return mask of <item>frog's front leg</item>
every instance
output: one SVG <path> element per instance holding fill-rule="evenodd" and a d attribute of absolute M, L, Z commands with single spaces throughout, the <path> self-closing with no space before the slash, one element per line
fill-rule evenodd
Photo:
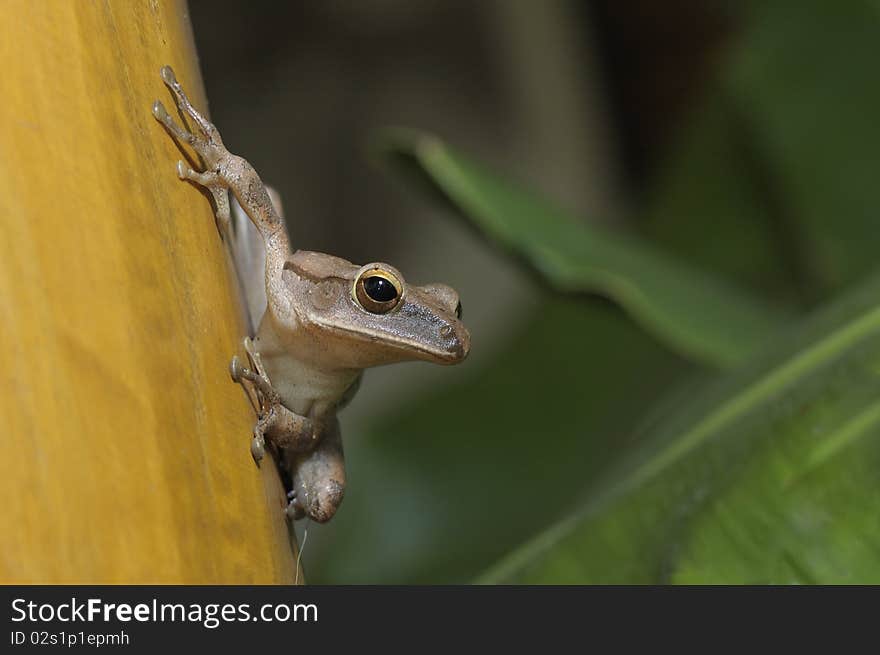
<path fill-rule="evenodd" d="M 193 109 L 191 104 L 174 77 L 170 67 L 164 67 L 162 71 L 163 80 L 175 93 L 179 108 L 188 112 L 203 132 L 204 136 L 198 136 L 179 126 L 173 119 L 159 100 L 155 101 L 152 110 L 155 118 L 161 122 L 179 141 L 189 144 L 204 160 L 209 169 L 202 173 L 193 170 L 182 160 L 177 162 L 177 171 L 179 179 L 189 179 L 204 187 L 211 192 L 215 203 L 218 226 L 224 239 L 228 239 L 231 232 L 230 205 L 226 186 L 220 179 L 216 171 L 212 170 L 222 158 L 228 155 L 216 128 Z"/>
<path fill-rule="evenodd" d="M 237 357 L 233 357 L 230 367 L 230 372 L 233 380 L 242 384 L 247 381 L 253 385 L 258 405 L 258 419 L 254 427 L 251 452 L 258 465 L 265 453 L 265 446 L 267 440 L 278 449 L 298 453 L 307 452 L 314 448 L 319 437 L 319 432 L 313 420 L 295 413 L 284 406 L 278 393 L 273 387 L 263 366 L 259 353 L 254 350 L 252 339 L 246 338 L 243 343 L 251 368 L 243 366 Z"/>
<path fill-rule="evenodd" d="M 253 167 L 242 157 L 230 153 L 224 145 L 218 129 L 194 108 L 169 65 L 160 69 L 163 82 L 174 95 L 177 106 L 181 112 L 189 116 L 198 128 L 198 134 L 191 133 L 177 124 L 159 100 L 155 101 L 151 112 L 175 138 L 191 146 L 204 162 L 206 169 L 202 172 L 195 171 L 180 160 L 177 167 L 179 177 L 190 180 L 208 189 L 212 194 L 216 203 L 218 220 L 225 239 L 229 236 L 231 223 L 229 202 L 227 190 L 231 190 L 260 233 L 265 243 L 273 239 L 280 254 L 286 255 L 289 248 L 283 221 L 273 205 L 269 193 Z"/>
<path fill-rule="evenodd" d="M 287 515 L 294 520 L 306 516 L 319 523 L 327 522 L 334 516 L 343 499 L 346 479 L 342 443 L 338 420 L 332 413 L 323 422 L 320 429 L 322 433 L 315 448 L 311 452 L 298 454 L 289 451 L 285 453 L 286 464 L 292 476 L 292 489 L 289 495 L 290 501 L 287 510 Z"/>

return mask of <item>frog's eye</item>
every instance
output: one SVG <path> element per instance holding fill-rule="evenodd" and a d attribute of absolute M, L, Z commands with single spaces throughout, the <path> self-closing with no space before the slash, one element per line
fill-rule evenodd
<path fill-rule="evenodd" d="M 360 306 L 369 312 L 381 314 L 394 309 L 399 303 L 402 297 L 403 287 L 397 276 L 389 271 L 379 268 L 369 268 L 361 273 L 356 280 L 354 288 L 354 296 Z"/>

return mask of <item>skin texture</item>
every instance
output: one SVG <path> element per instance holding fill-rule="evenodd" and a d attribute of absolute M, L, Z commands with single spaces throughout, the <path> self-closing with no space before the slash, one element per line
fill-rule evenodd
<path fill-rule="evenodd" d="M 444 364 L 458 363 L 467 356 L 471 339 L 460 320 L 459 294 L 445 284 L 409 285 L 394 267 L 380 262 L 359 266 L 329 254 L 291 250 L 285 225 L 260 177 L 246 160 L 227 151 L 216 128 L 194 109 L 168 65 L 161 70 L 162 79 L 173 94 L 178 107 L 197 127 L 196 135 L 178 126 L 158 100 L 153 104 L 153 114 L 177 140 L 189 144 L 204 162 L 204 172 L 195 171 L 179 161 L 178 176 L 207 188 L 214 198 L 219 229 L 226 240 L 231 234 L 228 190 L 232 192 L 261 236 L 265 251 L 266 309 L 253 340 L 246 339 L 247 366 L 234 357 L 230 368 L 234 380 L 249 383 L 258 411 L 251 452 L 258 463 L 269 443 L 292 478 L 288 516 L 325 522 L 334 516 L 345 490 L 345 470 L 337 410 L 352 397 L 364 368 L 415 359 Z"/>

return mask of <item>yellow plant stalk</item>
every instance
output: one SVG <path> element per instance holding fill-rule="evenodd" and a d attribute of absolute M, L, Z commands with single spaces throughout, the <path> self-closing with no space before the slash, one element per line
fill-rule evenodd
<path fill-rule="evenodd" d="M 4 365 L 0 374 L 0 583 L 291 583 L 298 578 L 283 513 L 287 500 L 270 457 L 257 469 L 249 452 L 254 413 L 241 388 L 230 380 L 228 365 L 246 332 L 233 269 L 215 225 L 210 202 L 200 190 L 177 179 L 175 165 L 181 154 L 149 111 L 155 98 L 168 99 L 158 73 L 163 64 L 172 64 L 200 107 L 206 108 L 185 1 L 111 2 L 6 0 L 0 18 L 0 244 L 0 349 Z"/>

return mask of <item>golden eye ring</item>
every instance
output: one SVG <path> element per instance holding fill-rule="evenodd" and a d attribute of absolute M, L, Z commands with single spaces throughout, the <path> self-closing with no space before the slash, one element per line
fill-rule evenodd
<path fill-rule="evenodd" d="M 353 297 L 362 308 L 371 313 L 382 314 L 389 312 L 398 306 L 403 297 L 403 284 L 395 273 L 377 266 L 369 266 L 362 270 L 356 278 L 353 288 Z"/>

